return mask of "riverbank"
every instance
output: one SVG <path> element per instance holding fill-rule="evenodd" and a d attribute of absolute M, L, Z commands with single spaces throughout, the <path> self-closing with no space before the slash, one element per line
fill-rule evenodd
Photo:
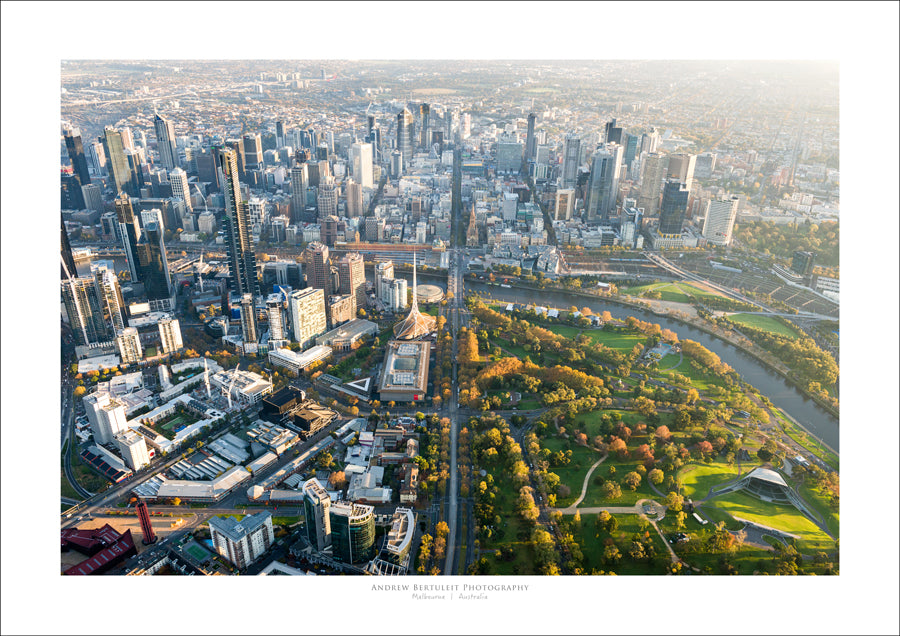
<path fill-rule="evenodd" d="M 773 360 L 767 359 L 768 353 L 758 349 L 752 342 L 746 343 L 721 330 L 713 328 L 700 318 L 692 319 L 683 312 L 660 311 L 645 301 L 634 301 L 621 297 L 559 287 L 542 288 L 511 280 L 507 284 L 512 288 L 542 293 L 551 292 L 565 294 L 597 301 L 607 302 L 621 306 L 648 312 L 687 325 L 729 344 L 740 351 L 753 358 L 767 369 L 779 375 L 804 397 L 808 399 L 832 416 L 839 420 L 839 410 L 816 395 L 810 393 L 804 385 L 788 368 Z M 825 443 L 817 434 L 809 433 L 814 437 Z"/>

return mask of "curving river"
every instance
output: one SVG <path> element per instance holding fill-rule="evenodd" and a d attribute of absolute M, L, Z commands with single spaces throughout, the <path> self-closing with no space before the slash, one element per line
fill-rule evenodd
<path fill-rule="evenodd" d="M 681 322 L 646 311 L 596 299 L 591 299 L 562 292 L 543 290 L 539 292 L 517 289 L 508 289 L 467 281 L 467 289 L 490 295 L 493 299 L 506 302 L 527 303 L 534 302 L 539 293 L 539 303 L 560 308 L 567 308 L 574 305 L 580 308 L 587 306 L 595 313 L 609 311 L 612 316 L 621 319 L 633 316 L 672 330 L 682 339 L 691 339 L 701 344 L 717 354 L 722 360 L 736 370 L 744 380 L 755 387 L 775 405 L 788 413 L 813 434 L 835 450 L 839 450 L 839 421 L 801 393 L 781 376 L 769 370 L 759 361 L 727 342 Z"/>

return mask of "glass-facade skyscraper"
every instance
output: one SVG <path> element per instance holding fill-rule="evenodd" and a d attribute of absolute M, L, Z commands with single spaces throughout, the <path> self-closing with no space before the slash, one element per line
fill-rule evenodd
<path fill-rule="evenodd" d="M 225 202 L 225 242 L 229 260 L 231 289 L 240 296 L 249 293 L 256 297 L 261 294 L 256 272 L 256 263 L 251 236 L 251 230 L 246 206 L 241 196 L 236 152 L 229 149 L 219 148 L 217 152 L 217 166 L 223 186 L 223 194 Z"/>
<path fill-rule="evenodd" d="M 680 235 L 687 210 L 689 191 L 683 182 L 676 179 L 669 179 L 665 182 L 660 213 L 659 230 L 659 235 Z"/>
<path fill-rule="evenodd" d="M 413 117 L 410 111 L 406 107 L 397 115 L 397 148 L 402 154 L 403 165 L 406 166 L 410 165 L 413 154 L 413 142 L 414 126 Z"/>
<path fill-rule="evenodd" d="M 171 172 L 178 164 L 178 156 L 176 148 L 174 126 L 170 120 L 164 118 L 157 114 L 154 118 L 154 123 L 157 139 L 157 149 L 159 153 L 161 165 Z"/>
<path fill-rule="evenodd" d="M 117 194 L 128 193 L 131 179 L 131 175 L 121 133 L 112 128 L 108 127 L 104 130 L 103 136 L 99 139 L 102 141 L 107 160 L 107 168 L 113 179 L 113 186 Z"/>
<path fill-rule="evenodd" d="M 332 505 L 329 512 L 331 529 L 331 542 L 334 560 L 346 563 L 361 563 L 369 561 L 374 557 L 375 551 L 374 541 L 375 537 L 374 508 L 371 506 L 346 502 L 339 502 Z"/>
<path fill-rule="evenodd" d="M 70 131 L 65 137 L 65 142 L 74 173 L 78 178 L 82 186 L 91 184 L 91 179 L 89 174 L 87 161 L 84 150 L 81 136 L 74 131 Z"/>

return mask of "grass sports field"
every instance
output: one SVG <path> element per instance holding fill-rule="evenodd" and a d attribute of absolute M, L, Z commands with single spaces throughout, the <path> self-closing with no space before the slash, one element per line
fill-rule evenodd
<path fill-rule="evenodd" d="M 797 331 L 783 324 L 779 321 L 769 316 L 752 314 L 739 314 L 728 315 L 728 319 L 738 325 L 745 325 L 773 333 L 791 338 L 797 338 L 799 335 Z"/>

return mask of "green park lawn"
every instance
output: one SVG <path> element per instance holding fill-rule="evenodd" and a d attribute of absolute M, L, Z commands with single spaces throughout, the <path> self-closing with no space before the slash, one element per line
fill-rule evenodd
<path fill-rule="evenodd" d="M 733 517 L 737 517 L 799 536 L 795 543 L 797 550 L 804 553 L 811 554 L 821 550 L 828 552 L 834 550 L 834 541 L 800 512 L 792 506 L 762 501 L 742 492 L 734 492 L 711 500 L 704 505 L 703 510 L 714 507 Z"/>
<path fill-rule="evenodd" d="M 715 462 L 707 465 L 691 464 L 684 467 L 678 472 L 678 479 L 682 484 L 682 494 L 687 498 L 698 500 L 705 498 L 711 487 L 725 483 L 737 477 L 737 466 L 728 466 L 725 462 Z"/>
<path fill-rule="evenodd" d="M 715 297 L 720 295 L 698 287 L 693 284 L 684 282 L 671 282 L 669 283 L 653 283 L 627 288 L 621 291 L 626 294 L 634 296 L 640 296 L 647 291 L 659 291 L 661 296 L 660 300 L 674 302 L 690 303 L 694 297 Z"/>
<path fill-rule="evenodd" d="M 534 398 L 524 398 L 518 403 L 516 408 L 521 411 L 532 410 L 536 410 L 541 408 L 541 404 L 539 400 Z"/>
<path fill-rule="evenodd" d="M 785 434 L 797 443 L 808 449 L 819 457 L 835 470 L 839 470 L 839 457 L 833 452 L 826 447 L 817 439 L 804 431 L 785 416 L 784 412 L 774 407 L 772 410 Z"/>
<path fill-rule="evenodd" d="M 575 423 L 574 428 L 584 430 L 590 441 L 600 433 L 601 418 L 603 414 L 619 413 L 622 417 L 622 421 L 630 428 L 634 431 L 636 426 L 640 422 L 646 422 L 648 418 L 635 411 L 608 409 L 603 409 L 586 413 L 582 413 L 575 416 Z M 660 419 L 659 425 L 666 425 L 671 427 L 673 415 L 674 414 L 663 412 L 658 414 Z M 629 447 L 635 446 L 645 443 L 646 438 L 635 445 L 630 442 Z"/>
<path fill-rule="evenodd" d="M 762 315 L 738 313 L 738 314 L 729 315 L 727 319 L 739 325 L 745 325 L 773 333 L 791 338 L 797 338 L 799 335 L 796 330 L 783 324 L 779 321 L 769 316 Z"/>
<path fill-rule="evenodd" d="M 648 562 L 635 562 L 627 554 L 634 534 L 639 533 L 639 515 L 633 514 L 614 515 L 619 525 L 617 530 L 611 535 L 596 526 L 597 514 L 582 514 L 581 530 L 573 533 L 582 545 L 584 572 L 589 573 L 592 569 L 612 571 L 620 575 L 663 574 L 670 557 L 668 552 L 659 535 L 651 526 L 648 530 L 657 556 L 655 565 Z M 608 565 L 603 563 L 604 541 L 612 537 L 623 556 L 617 565 Z"/>
<path fill-rule="evenodd" d="M 699 391 L 704 391 L 713 386 L 719 385 L 723 385 L 723 380 L 712 375 L 696 369 L 692 366 L 690 358 L 684 357 L 683 362 L 673 369 L 667 369 L 659 373 L 662 378 L 673 373 L 677 373 L 687 377 L 691 380 L 691 385 Z"/>
<path fill-rule="evenodd" d="M 574 339 L 582 330 L 581 328 L 564 325 L 556 325 L 547 327 L 549 331 L 570 339 Z"/>
<path fill-rule="evenodd" d="M 821 515 L 824 520 L 829 531 L 834 537 L 839 538 L 840 534 L 840 527 L 839 512 L 832 509 L 828 500 L 822 490 L 807 482 L 800 486 L 798 489 L 800 496 L 817 512 Z"/>
<path fill-rule="evenodd" d="M 647 338 L 643 334 L 635 333 L 625 333 L 614 331 L 606 331 L 602 329 L 590 329 L 583 332 L 596 343 L 599 342 L 608 348 L 627 353 L 631 351 L 636 344 L 643 344 Z"/>
<path fill-rule="evenodd" d="M 488 470 L 493 476 L 498 490 L 494 505 L 495 514 L 503 519 L 502 527 L 494 529 L 495 534 L 489 539 L 482 542 L 482 548 L 489 550 L 497 550 L 508 545 L 516 555 L 510 562 L 494 558 L 491 563 L 491 573 L 505 575 L 534 573 L 534 555 L 530 540 L 530 532 L 515 509 L 515 501 L 518 496 L 518 491 L 513 484 L 510 474 L 501 467 L 494 467 Z"/>

